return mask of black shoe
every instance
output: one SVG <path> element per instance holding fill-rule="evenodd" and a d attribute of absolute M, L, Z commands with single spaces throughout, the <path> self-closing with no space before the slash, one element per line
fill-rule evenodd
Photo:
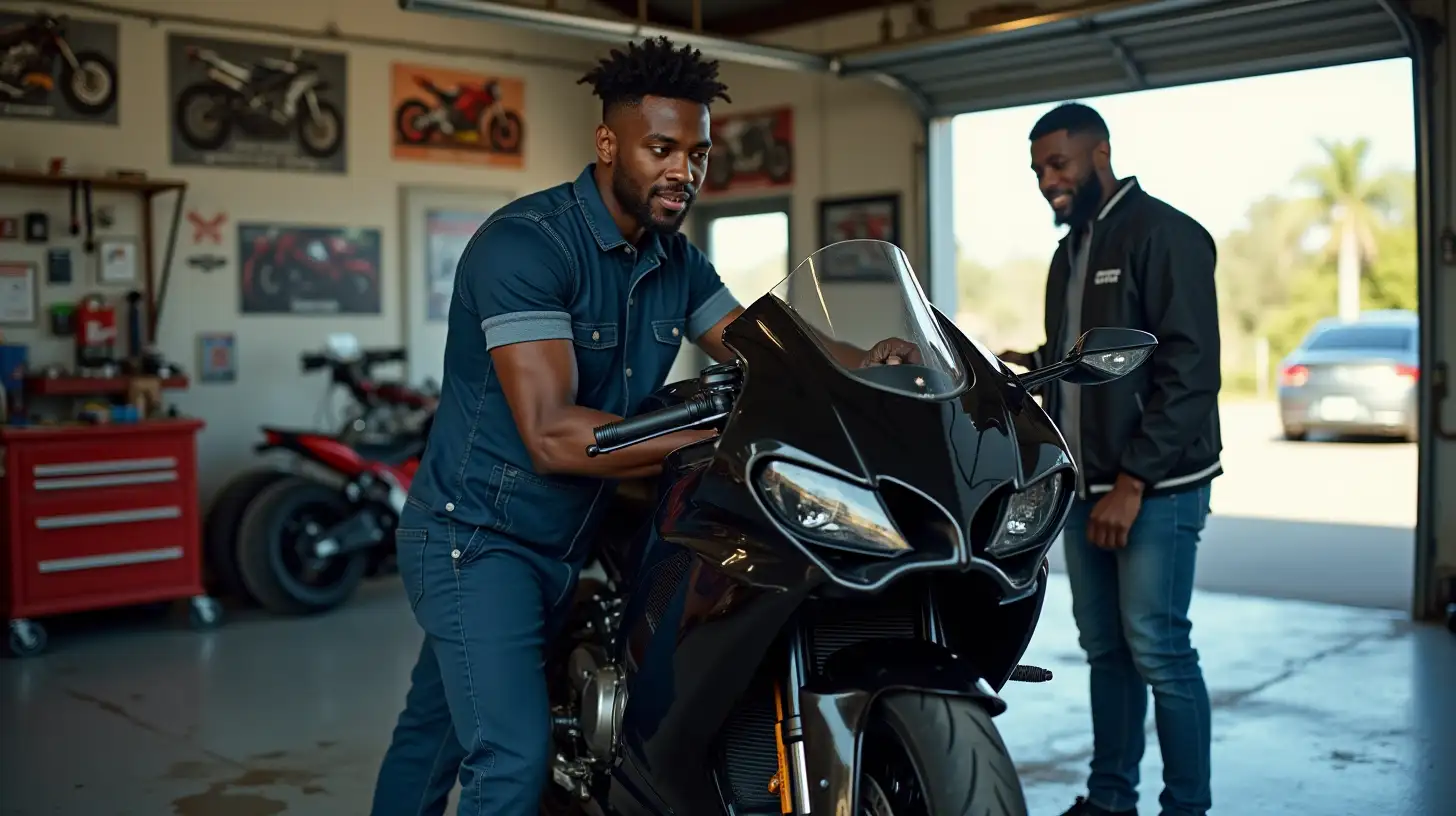
<path fill-rule="evenodd" d="M 1090 803 L 1083 797 L 1078 796 L 1072 807 L 1061 815 L 1064 816 L 1138 816 L 1137 809 L 1114 811 L 1105 810 Z"/>

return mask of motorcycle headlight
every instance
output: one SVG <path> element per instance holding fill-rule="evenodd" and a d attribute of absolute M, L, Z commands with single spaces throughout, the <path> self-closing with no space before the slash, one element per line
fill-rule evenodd
<path fill-rule="evenodd" d="M 818 544 L 870 555 L 894 557 L 909 551 L 911 547 L 894 525 L 874 492 L 808 468 L 785 462 L 772 462 L 762 469 L 756 479 L 760 494 L 778 519 L 797 534 Z"/>
<path fill-rule="evenodd" d="M 987 554 L 996 557 L 1006 557 L 1017 554 L 1037 545 L 1050 525 L 1055 523 L 1063 504 L 1064 477 L 1059 473 L 1043 479 L 1011 495 L 994 539 L 986 548 Z"/>

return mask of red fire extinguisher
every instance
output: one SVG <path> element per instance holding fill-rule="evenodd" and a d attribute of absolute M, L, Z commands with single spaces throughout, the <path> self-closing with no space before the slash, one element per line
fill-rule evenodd
<path fill-rule="evenodd" d="M 113 362 L 117 333 L 115 308 L 96 293 L 81 298 L 76 307 L 75 318 L 77 346 L 76 350 L 77 368 L 84 369 L 101 367 Z"/>

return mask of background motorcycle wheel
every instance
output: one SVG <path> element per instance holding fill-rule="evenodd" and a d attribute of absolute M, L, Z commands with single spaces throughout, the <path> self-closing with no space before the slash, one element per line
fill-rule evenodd
<path fill-rule="evenodd" d="M 771 180 L 777 183 L 785 182 L 791 177 L 793 169 L 792 152 L 790 146 L 782 141 L 774 140 L 768 145 L 764 160 L 764 166 L 766 173 Z"/>
<path fill-rule="evenodd" d="M 331 123 L 330 137 L 316 140 L 310 137 L 309 128 L 315 124 L 315 118 L 307 106 L 300 107 L 296 120 L 298 141 L 303 152 L 311 157 L 321 159 L 330 157 L 337 153 L 343 143 L 344 135 L 343 119 L 337 107 L 327 101 L 318 100 L 318 120 Z"/>
<path fill-rule="evenodd" d="M 298 556 L 298 546 L 317 532 L 343 520 L 352 510 L 338 490 L 308 478 L 290 475 L 263 489 L 246 508 L 237 540 L 237 561 L 244 584 L 265 610 L 280 615 L 315 614 L 333 609 L 346 601 L 354 593 L 364 576 L 368 560 L 368 552 L 356 552 L 327 558 L 319 575 L 311 576 L 306 571 L 306 562 Z"/>
<path fill-rule="evenodd" d="M 731 151 L 723 147 L 709 157 L 707 174 L 709 187 L 715 189 L 723 189 L 729 185 L 734 175 L 734 167 L 735 157 Z"/>
<path fill-rule="evenodd" d="M 504 111 L 498 116 L 493 118 L 489 125 L 489 138 L 492 150 L 496 152 L 511 154 L 518 154 L 521 150 L 523 139 L 523 122 L 519 115 L 511 111 Z"/>
<path fill-rule="evenodd" d="M 233 124 L 228 104 L 228 96 L 217 86 L 207 83 L 200 83 L 188 87 L 179 94 L 174 111 L 175 127 L 181 139 L 192 149 L 200 151 L 213 151 L 223 146 L 229 138 Z M 213 128 L 210 132 L 195 129 L 196 117 L 210 117 Z"/>
<path fill-rule="evenodd" d="M 60 84 L 63 98 L 74 111 L 90 115 L 98 115 L 108 110 L 114 105 L 117 95 L 117 70 L 113 62 L 103 55 L 94 51 L 75 52 L 76 62 L 80 67 L 79 71 L 72 69 L 69 62 L 61 60 L 61 70 Z M 99 82 L 99 88 L 91 93 L 85 84 L 89 76 Z M 82 90 L 78 91 L 78 84 Z"/>
<path fill-rule="evenodd" d="M 898 816 L 903 813 L 922 812 L 940 816 L 1026 816 L 1027 808 L 1015 767 L 988 712 L 972 699 L 914 692 L 885 693 L 875 705 L 863 745 L 858 816 Z"/>
<path fill-rule="evenodd" d="M 424 102 L 417 99 L 407 99 L 397 108 L 395 119 L 396 132 L 403 144 L 420 145 L 427 144 L 433 136 L 437 127 L 432 123 L 422 128 L 416 127 L 414 123 L 416 119 L 428 115 L 430 109 Z"/>
<path fill-rule="evenodd" d="M 250 605 L 257 603 L 243 581 L 236 558 L 236 542 L 243 517 L 248 506 L 264 488 L 290 474 L 269 468 L 247 470 L 238 474 L 223 487 L 214 500 L 205 520 L 203 534 L 204 560 L 220 594 L 227 595 Z"/>

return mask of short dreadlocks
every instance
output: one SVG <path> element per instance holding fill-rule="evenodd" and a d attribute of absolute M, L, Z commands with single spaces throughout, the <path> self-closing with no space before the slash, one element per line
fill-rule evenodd
<path fill-rule="evenodd" d="M 719 61 L 704 59 L 700 51 L 688 45 L 677 48 L 663 35 L 640 43 L 628 43 L 627 52 L 617 49 L 579 80 L 577 84 L 592 84 L 595 95 L 602 99 L 603 119 L 611 109 L 620 105 L 639 105 L 646 95 L 687 100 L 709 106 L 718 98 L 731 103 L 726 85 L 718 80 Z"/>

